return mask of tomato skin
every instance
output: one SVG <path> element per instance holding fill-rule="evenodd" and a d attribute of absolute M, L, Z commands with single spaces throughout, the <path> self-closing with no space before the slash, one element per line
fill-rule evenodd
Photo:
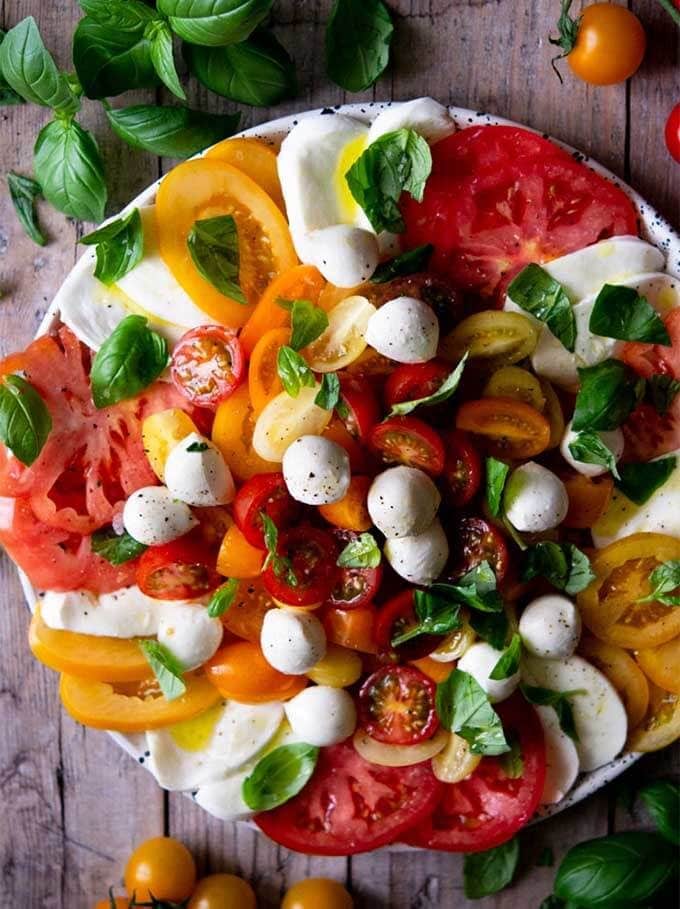
<path fill-rule="evenodd" d="M 361 726 L 373 738 L 383 743 L 397 745 L 413 745 L 431 738 L 439 727 L 439 721 L 435 708 L 435 683 L 414 666 L 385 666 L 372 673 L 364 682 L 359 694 L 359 714 Z"/>
<path fill-rule="evenodd" d="M 196 879 L 196 868 L 194 860 L 188 849 L 179 841 L 170 837 L 157 837 L 145 841 L 136 847 L 128 859 L 125 870 L 125 886 L 130 897 L 134 892 L 137 902 L 147 902 L 152 898 L 177 901 L 187 900 L 193 891 Z"/>
<path fill-rule="evenodd" d="M 213 591 L 222 583 L 222 579 L 215 569 L 214 560 L 206 555 L 206 547 L 195 539 L 180 538 L 162 546 L 148 547 L 139 560 L 136 576 L 137 584 L 145 595 L 158 599 L 181 600 L 197 598 Z"/>
<path fill-rule="evenodd" d="M 435 359 L 424 363 L 414 364 L 404 364 L 397 367 L 389 377 L 385 385 L 384 393 L 385 403 L 388 408 L 392 408 L 395 404 L 427 397 L 435 393 L 452 370 L 448 363 Z"/>
<path fill-rule="evenodd" d="M 374 639 L 374 628 L 376 617 L 376 610 L 372 603 L 351 609 L 325 608 L 321 616 L 322 620 L 329 641 L 343 647 L 368 654 L 376 654 L 377 648 Z"/>
<path fill-rule="evenodd" d="M 244 641 L 223 645 L 204 667 L 209 680 L 223 697 L 232 699 L 240 703 L 253 704 L 289 699 L 301 691 L 305 686 L 307 681 L 306 677 L 286 675 L 273 668 L 265 659 L 258 644 Z"/>
<path fill-rule="evenodd" d="M 406 661 L 418 660 L 430 654 L 438 645 L 441 641 L 441 637 L 434 635 L 421 635 L 393 649 L 392 639 L 417 623 L 414 608 L 414 590 L 406 590 L 387 601 L 379 610 L 375 621 L 374 637 L 379 653 L 392 658 L 401 658 Z"/>
<path fill-rule="evenodd" d="M 199 880 L 188 904 L 187 909 L 237 909 L 256 909 L 256 896 L 250 884 L 241 878 L 231 874 L 221 873 L 209 875 Z"/>
<path fill-rule="evenodd" d="M 639 19 L 628 9 L 609 2 L 588 5 L 582 13 L 575 46 L 567 56 L 567 61 L 574 74 L 586 82 L 596 85 L 610 85 L 625 81 L 637 71 L 643 59 L 646 47 L 646 36 Z"/>
<path fill-rule="evenodd" d="M 461 508 L 469 503 L 479 491 L 482 480 L 482 466 L 481 459 L 469 436 L 461 430 L 454 430 L 443 435 L 446 452 L 446 456 L 442 478 L 444 482 L 444 497 L 453 508 Z"/>
<path fill-rule="evenodd" d="M 261 578 L 255 579 L 241 581 L 236 596 L 228 610 L 221 617 L 224 627 L 233 634 L 252 643 L 259 644 L 264 617 L 269 610 L 277 607 L 264 587 Z"/>
<path fill-rule="evenodd" d="M 444 470 L 445 454 L 444 445 L 438 433 L 422 420 L 409 416 L 397 416 L 386 420 L 376 425 L 371 432 L 369 439 L 370 446 L 387 464 L 398 463 L 421 469 L 434 476 L 438 475 Z"/>
<path fill-rule="evenodd" d="M 252 545 L 262 549 L 266 548 L 260 512 L 264 511 L 271 518 L 278 529 L 282 530 L 294 522 L 300 511 L 300 505 L 289 495 L 282 473 L 269 473 L 254 475 L 240 488 L 233 502 L 233 512 L 236 523 L 248 542 Z"/>
<path fill-rule="evenodd" d="M 341 393 L 341 400 L 344 405 L 341 418 L 348 431 L 355 439 L 367 440 L 371 431 L 380 418 L 380 411 L 378 399 L 375 390 L 375 383 L 365 378 L 348 375 L 344 375 L 340 377 Z"/>
<path fill-rule="evenodd" d="M 546 450 L 550 442 L 550 425 L 547 419 L 529 404 L 511 398 L 489 397 L 462 403 L 458 410 L 456 418 L 456 427 L 478 436 L 483 440 L 490 453 L 499 458 L 525 459 L 533 457 Z"/>
<path fill-rule="evenodd" d="M 676 162 L 680 163 L 680 102 L 670 111 L 665 127 L 665 140 L 669 152 Z"/>
<path fill-rule="evenodd" d="M 336 502 L 318 506 L 319 512 L 324 519 L 339 529 L 358 532 L 367 531 L 372 527 L 373 523 L 367 508 L 367 495 L 373 480 L 370 476 L 354 474 L 351 478 L 348 490 L 344 497 Z"/>
<path fill-rule="evenodd" d="M 640 342 L 626 342 L 619 357 L 640 375 L 647 378 L 655 374 L 668 375 L 675 379 L 680 379 L 680 309 L 673 309 L 664 320 L 664 324 L 670 337 L 671 346 L 656 345 Z"/>
<path fill-rule="evenodd" d="M 235 331 L 218 325 L 203 325 L 186 332 L 172 351 L 171 376 L 178 391 L 194 405 L 209 408 L 216 408 L 220 402 L 227 399 L 241 383 L 245 374 L 245 359 L 242 347 Z"/>
<path fill-rule="evenodd" d="M 286 894 L 281 905 L 281 909 L 333 909 L 353 909 L 354 903 L 348 891 L 337 881 L 321 878 L 310 878 L 296 883 Z"/>
<path fill-rule="evenodd" d="M 338 569 L 336 565 L 337 549 L 333 536 L 329 533 L 306 524 L 302 524 L 279 537 L 278 554 L 288 560 L 297 578 L 297 586 L 292 586 L 287 582 L 285 574 L 277 575 L 274 560 L 268 565 L 263 574 L 263 581 L 266 588 L 275 599 L 292 606 L 305 607 L 318 606 L 326 600 L 331 592 L 338 576 Z"/>
<path fill-rule="evenodd" d="M 481 517 L 467 516 L 459 518 L 454 525 L 450 538 L 453 542 L 452 548 L 451 573 L 454 578 L 459 578 L 484 561 L 488 562 L 496 575 L 497 582 L 501 583 L 505 578 L 510 565 L 510 557 L 508 547 L 503 535 L 496 527 Z"/>

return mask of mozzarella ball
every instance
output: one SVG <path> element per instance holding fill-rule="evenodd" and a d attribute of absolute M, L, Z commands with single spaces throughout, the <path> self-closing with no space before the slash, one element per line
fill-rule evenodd
<path fill-rule="evenodd" d="M 183 666 L 185 670 L 191 670 L 200 666 L 212 657 L 222 643 L 223 627 L 219 618 L 211 618 L 202 605 L 164 603 L 159 605 L 160 613 L 157 634 L 158 641 L 167 647 Z"/>
<path fill-rule="evenodd" d="M 214 506 L 228 504 L 234 499 L 235 487 L 231 472 L 220 451 L 213 443 L 196 432 L 192 432 L 171 449 L 165 464 L 164 473 L 165 484 L 174 498 L 193 506 Z"/>
<path fill-rule="evenodd" d="M 449 548 L 447 538 L 438 519 L 435 519 L 429 527 L 418 535 L 389 539 L 385 543 L 384 554 L 392 567 L 399 575 L 413 584 L 422 585 L 429 585 L 443 572 L 449 555 Z"/>
<path fill-rule="evenodd" d="M 167 488 L 162 486 L 150 486 L 139 489 L 128 498 L 123 509 L 123 524 L 126 531 L 138 542 L 149 546 L 165 544 L 186 534 L 198 523 L 187 504 L 177 500 Z"/>
<path fill-rule="evenodd" d="M 507 518 L 518 531 L 536 533 L 557 527 L 565 518 L 568 510 L 569 502 L 564 484 L 554 473 L 537 463 L 532 461 L 515 469 L 511 474 L 506 485 L 504 495 L 504 505 Z"/>
<path fill-rule="evenodd" d="M 428 361 L 436 355 L 439 339 L 439 324 L 436 316 L 430 306 L 413 297 L 402 296 L 389 301 L 377 310 L 369 320 L 365 336 L 366 342 L 382 355 L 401 363 L 419 363 Z"/>
<path fill-rule="evenodd" d="M 264 657 L 274 668 L 283 673 L 293 675 L 302 674 L 310 670 L 324 657 L 326 650 L 326 636 L 323 626 L 317 617 L 309 613 L 296 612 L 282 608 L 268 610 L 265 616 L 261 632 L 260 642 Z"/>
<path fill-rule="evenodd" d="M 500 680 L 493 680 L 489 677 L 502 655 L 502 651 L 497 650 L 485 642 L 477 642 L 467 649 L 457 664 L 457 668 L 470 674 L 484 690 L 488 696 L 491 703 L 499 702 L 509 697 L 516 689 L 520 680 L 520 673 L 517 672 L 508 678 Z"/>
<path fill-rule="evenodd" d="M 602 465 L 589 463 L 576 460 L 569 449 L 569 445 L 578 438 L 578 433 L 573 431 L 571 420 L 566 428 L 560 447 L 561 454 L 572 468 L 583 475 L 589 477 L 599 476 L 607 472 L 607 468 Z M 612 431 L 601 431 L 596 433 L 603 445 L 611 451 L 616 462 L 622 457 L 624 446 L 624 437 L 620 428 Z"/>
<path fill-rule="evenodd" d="M 304 435 L 295 440 L 285 451 L 282 462 L 282 471 L 287 488 L 293 498 L 300 502 L 311 505 L 324 505 L 339 501 L 345 496 L 349 487 L 351 478 L 349 458 L 345 449 L 337 443 L 323 437 L 314 435 Z"/>
<path fill-rule="evenodd" d="M 535 656 L 551 659 L 567 659 L 573 655 L 579 642 L 582 628 L 580 615 L 574 603 L 566 597 L 555 594 L 548 594 L 533 600 L 525 609 L 519 622 L 519 632 L 526 649 Z"/>
<path fill-rule="evenodd" d="M 305 249 L 308 262 L 316 266 L 326 280 L 338 287 L 354 287 L 368 280 L 376 269 L 380 256 L 378 240 L 374 232 L 350 225 L 338 224 L 310 232 L 305 239 Z"/>
<path fill-rule="evenodd" d="M 421 533 L 431 524 L 437 512 L 441 499 L 439 492 L 431 478 L 420 469 L 403 466 L 398 466 L 384 471 L 376 476 L 368 492 L 367 506 L 371 519 L 376 527 L 388 538 L 406 537 Z"/>
<path fill-rule="evenodd" d="M 285 704 L 284 710 L 295 736 L 301 740 L 315 746 L 324 747 L 340 743 L 345 740 L 354 733 L 357 721 L 356 710 L 352 697 L 344 689 L 325 686 L 309 686 Z"/>

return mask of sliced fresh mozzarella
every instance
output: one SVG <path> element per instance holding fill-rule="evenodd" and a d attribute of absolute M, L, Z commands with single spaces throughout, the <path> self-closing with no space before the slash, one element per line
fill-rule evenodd
<path fill-rule="evenodd" d="M 398 466 L 384 471 L 376 476 L 369 490 L 367 502 L 368 511 L 375 526 L 388 538 L 411 536 L 422 532 L 431 524 L 435 516 L 441 500 L 439 492 L 431 478 L 420 469 L 403 466 Z"/>
<path fill-rule="evenodd" d="M 436 355 L 439 338 L 439 324 L 436 316 L 431 307 L 416 298 L 404 296 L 387 301 L 369 320 L 365 336 L 367 343 L 380 353 L 387 357 L 400 363 L 418 363 L 428 361 Z"/>
<path fill-rule="evenodd" d="M 531 656 L 524 659 L 522 671 L 523 679 L 531 685 L 561 692 L 577 692 L 570 697 L 578 739 L 575 743 L 579 758 L 580 770 L 585 771 L 593 770 L 608 763 L 618 755 L 625 744 L 627 733 L 627 717 L 621 698 L 607 678 L 597 669 L 580 657 L 574 656 L 564 660 L 547 660 Z"/>
<path fill-rule="evenodd" d="M 84 256 L 89 263 L 88 268 L 82 272 L 80 268 L 73 269 L 62 285 L 54 300 L 54 305 L 58 310 L 62 322 L 70 328 L 79 340 L 93 350 L 98 350 L 124 318 L 135 310 L 132 301 L 116 287 L 108 287 L 96 279 L 93 274 L 95 255 L 94 250 L 88 250 Z"/>
<path fill-rule="evenodd" d="M 281 462 L 287 449 L 300 436 L 321 434 L 331 420 L 331 412 L 314 404 L 318 388 L 303 387 L 294 399 L 285 390 L 268 403 L 257 418 L 252 439 L 253 448 L 260 457 L 272 462 Z"/>
<path fill-rule="evenodd" d="M 564 519 L 567 513 L 569 502 L 564 483 L 552 472 L 538 463 L 530 461 L 517 468 L 511 473 L 505 488 L 504 497 L 504 505 L 507 518 L 516 529 L 522 532 L 541 532 L 558 526 Z"/>
<path fill-rule="evenodd" d="M 384 548 L 384 555 L 396 572 L 411 583 L 419 585 L 430 585 L 437 579 L 444 569 L 449 555 L 449 547 L 447 537 L 438 519 L 435 519 L 428 528 L 416 535 L 387 539 Z"/>
<path fill-rule="evenodd" d="M 574 354 L 569 352 L 544 324 L 540 330 L 537 344 L 530 358 L 533 370 L 536 374 L 562 388 L 572 391 L 578 390 L 579 382 L 577 367 L 577 362 Z"/>
<path fill-rule="evenodd" d="M 192 506 L 214 506 L 227 504 L 233 500 L 235 493 L 235 487 L 231 472 L 218 448 L 210 441 L 196 432 L 192 432 L 172 448 L 167 458 L 164 469 L 165 483 L 173 498 Z"/>
<path fill-rule="evenodd" d="M 290 609 L 279 608 L 270 610 L 266 613 L 261 631 L 260 642 L 263 654 L 268 663 L 280 672 L 293 675 L 302 674 L 309 671 L 324 657 L 326 650 L 326 636 L 323 625 L 316 616 L 308 612 L 300 612 Z"/>
<path fill-rule="evenodd" d="M 579 434 L 573 431 L 571 421 L 567 424 L 560 448 L 560 452 L 569 465 L 578 472 L 587 477 L 597 477 L 609 471 L 606 466 L 577 460 L 572 454 L 569 447 L 577 438 Z M 612 431 L 601 431 L 596 434 L 602 443 L 612 454 L 618 463 L 624 451 L 624 437 L 620 428 Z"/>
<path fill-rule="evenodd" d="M 352 225 L 336 224 L 314 231 L 307 235 L 306 242 L 309 264 L 315 265 L 326 280 L 338 287 L 354 287 L 365 282 L 370 278 L 378 264 L 380 256 L 378 239 L 374 232 Z"/>
<path fill-rule="evenodd" d="M 404 128 L 411 129 L 422 135 L 431 145 L 455 131 L 455 124 L 446 107 L 427 96 L 397 105 L 387 107 L 378 115 L 371 125 L 368 135 L 369 145 L 382 135 Z"/>
<path fill-rule="evenodd" d="M 519 623 L 519 632 L 524 646 L 531 654 L 548 659 L 566 659 L 573 655 L 580 639 L 581 631 L 581 620 L 578 610 L 572 601 L 565 597 L 557 594 L 547 594 L 532 601 L 525 608 Z"/>
<path fill-rule="evenodd" d="M 349 487 L 351 476 L 349 458 L 344 448 L 331 440 L 315 435 L 306 435 L 298 438 L 288 447 L 283 457 L 282 467 L 285 483 L 292 497 L 300 502 L 311 505 L 321 505 L 336 502 L 344 497 Z"/>
<path fill-rule="evenodd" d="M 301 740 L 315 746 L 324 747 L 340 743 L 354 733 L 357 721 L 356 710 L 353 699 L 344 689 L 318 685 L 313 685 L 306 688 L 285 704 L 285 713 L 294 733 Z"/>
<path fill-rule="evenodd" d="M 135 540 L 148 546 L 165 544 L 187 533 L 198 523 L 187 504 L 176 499 L 166 487 L 158 486 L 150 486 L 139 489 L 128 498 L 123 509 L 123 523 L 126 530 Z"/>
<path fill-rule="evenodd" d="M 553 708 L 537 706 L 536 709 L 543 727 L 546 750 L 546 775 L 540 804 L 547 805 L 555 804 L 561 801 L 573 785 L 579 772 L 579 759 L 576 747 L 572 739 L 563 732 Z"/>

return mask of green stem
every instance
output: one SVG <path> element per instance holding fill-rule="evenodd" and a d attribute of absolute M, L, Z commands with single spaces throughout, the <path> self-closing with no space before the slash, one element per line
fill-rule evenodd
<path fill-rule="evenodd" d="M 658 0 L 659 3 L 671 17 L 677 26 L 680 27 L 680 11 L 673 4 L 672 0 Z"/>

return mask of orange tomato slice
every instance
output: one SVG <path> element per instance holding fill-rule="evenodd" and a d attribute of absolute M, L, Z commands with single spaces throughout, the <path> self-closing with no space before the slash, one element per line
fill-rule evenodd
<path fill-rule="evenodd" d="M 549 422 L 546 417 L 529 404 L 512 398 L 496 397 L 488 397 L 466 402 L 459 408 L 456 419 L 456 427 L 482 437 L 491 453 L 500 458 L 524 459 L 533 457 L 546 450 L 550 442 L 551 432 Z"/>
<path fill-rule="evenodd" d="M 603 673 L 610 681 L 621 696 L 628 718 L 630 728 L 637 726 L 645 717 L 649 702 L 649 687 L 645 676 L 628 652 L 617 646 L 603 642 L 592 636 L 585 635 L 579 645 L 579 653 Z"/>
<path fill-rule="evenodd" d="M 200 308 L 218 322 L 236 328 L 244 324 L 252 312 L 252 307 L 242 305 L 223 294 L 201 275 L 194 264 L 187 246 L 188 234 L 196 221 L 222 215 L 231 215 L 235 219 L 239 240 L 240 270 L 239 283 L 248 301 L 254 306 L 268 284 L 279 275 L 293 267 L 297 260 L 285 217 L 265 191 L 241 171 L 219 160 L 204 158 L 184 162 L 171 170 L 161 183 L 157 194 L 155 210 L 161 256 L 179 283 Z"/>
<path fill-rule="evenodd" d="M 255 414 L 250 400 L 248 385 L 241 385 L 230 397 L 218 406 L 212 430 L 212 440 L 220 450 L 236 479 L 242 482 L 259 473 L 280 471 L 280 465 L 261 458 L 255 451 L 252 445 L 252 439 L 255 422 Z"/>
<path fill-rule="evenodd" d="M 329 641 L 340 646 L 366 653 L 377 653 L 378 648 L 373 638 L 373 628 L 375 620 L 375 610 L 373 606 L 368 605 L 351 609 L 327 608 L 321 617 Z"/>
<path fill-rule="evenodd" d="M 266 552 L 251 545 L 246 539 L 239 528 L 234 524 L 227 531 L 221 545 L 217 559 L 217 571 L 225 577 L 244 579 L 256 578 L 261 574 Z"/>
<path fill-rule="evenodd" d="M 222 646 L 205 666 L 208 677 L 221 696 L 243 703 L 253 704 L 279 700 L 288 700 L 306 687 L 307 681 L 306 676 L 292 676 L 281 673 L 267 662 L 258 644 L 246 641 L 242 641 Z"/>
<path fill-rule="evenodd" d="M 637 662 L 647 677 L 658 686 L 666 691 L 680 695 L 680 637 L 676 637 L 671 640 L 654 648 L 639 650 L 636 655 Z"/>
<path fill-rule="evenodd" d="M 590 478 L 580 474 L 576 473 L 561 476 L 569 498 L 569 506 L 567 514 L 563 523 L 565 527 L 577 529 L 590 529 L 606 511 L 612 496 L 614 487 L 611 475 L 605 474 L 594 478 Z"/>
<path fill-rule="evenodd" d="M 329 424 L 323 431 L 322 435 L 338 444 L 345 449 L 349 457 L 351 470 L 354 473 L 361 473 L 369 471 L 373 466 L 369 452 L 357 440 L 348 430 L 342 420 L 334 415 Z"/>
<path fill-rule="evenodd" d="M 276 328 L 268 331 L 262 336 L 253 349 L 250 360 L 248 376 L 248 386 L 252 407 L 256 417 L 271 400 L 284 390 L 278 373 L 277 364 L 278 353 L 281 347 L 287 345 L 290 339 L 290 330 L 286 328 Z"/>
<path fill-rule="evenodd" d="M 223 141 L 214 146 L 206 152 L 204 157 L 217 159 L 231 165 L 247 175 L 266 192 L 282 212 L 286 211 L 277 169 L 277 153 L 272 147 L 259 140 L 251 138 L 231 138 Z"/>
<path fill-rule="evenodd" d="M 333 503 L 319 506 L 319 512 L 328 522 L 339 528 L 359 532 L 368 530 L 373 524 L 367 508 L 367 499 L 368 491 L 372 481 L 368 476 L 355 475 L 351 479 L 348 490 L 344 497 L 338 501 Z"/>
<path fill-rule="evenodd" d="M 680 738 L 680 695 L 666 691 L 652 684 L 650 688 L 650 705 L 647 715 L 641 724 L 630 733 L 626 746 L 626 750 L 643 752 L 651 752 L 659 750 L 668 746 Z"/>
<path fill-rule="evenodd" d="M 222 623 L 228 631 L 237 636 L 253 643 L 259 643 L 264 617 L 271 608 L 276 608 L 273 600 L 264 587 L 260 578 L 255 578 L 241 581 L 235 598 L 228 610 L 222 615 Z"/>

